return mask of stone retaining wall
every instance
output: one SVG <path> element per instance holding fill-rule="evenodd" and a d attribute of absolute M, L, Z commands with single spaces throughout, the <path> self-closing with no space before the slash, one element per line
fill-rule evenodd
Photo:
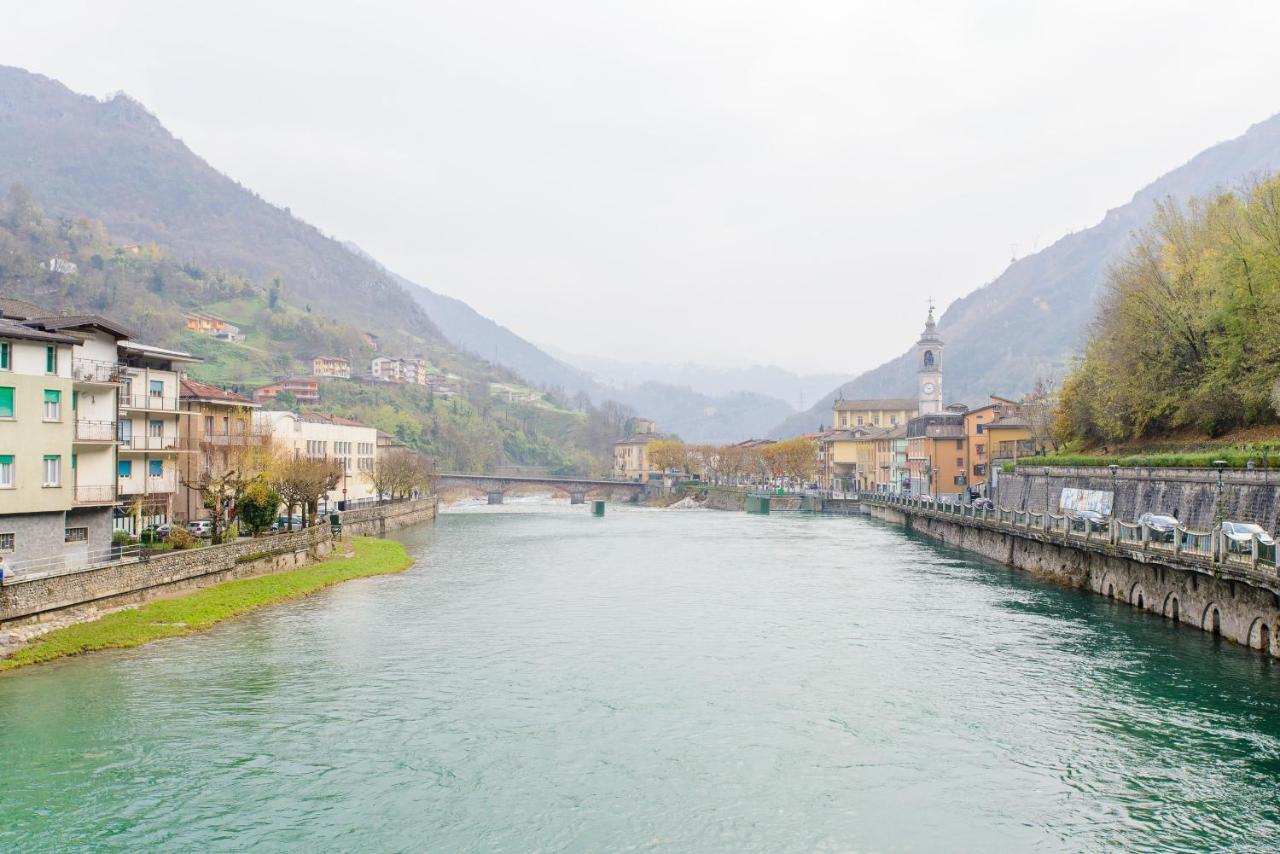
<path fill-rule="evenodd" d="M 1057 512 L 1062 489 L 1067 487 L 1114 492 L 1114 516 L 1126 520 L 1136 520 L 1144 511 L 1174 515 L 1186 526 L 1203 530 L 1212 528 L 1218 516 L 1218 472 L 1212 469 L 1194 468 L 1118 468 L 1114 476 L 1106 467 L 1065 467 L 1019 466 L 1014 473 L 999 473 L 995 499 L 998 504 L 1011 509 L 1041 512 L 1047 507 L 1052 512 Z M 1280 470 L 1228 470 L 1222 473 L 1221 518 L 1258 523 L 1270 532 L 1280 530 Z"/>
<path fill-rule="evenodd" d="M 335 549 L 330 526 L 319 525 L 292 532 L 186 551 L 157 553 L 145 562 L 136 561 L 43 578 L 9 579 L 0 588 L 0 625 L 34 619 L 61 610 L 91 604 L 100 607 L 114 607 L 187 592 L 229 580 L 283 571 L 311 563 Z M 393 503 L 343 513 L 344 535 L 379 535 L 435 518 L 436 502 L 434 496 L 416 501 Z"/>
<path fill-rule="evenodd" d="M 1280 657 L 1280 596 L 1277 592 L 1220 574 L 1183 569 L 1155 559 L 1144 562 L 1012 533 L 940 519 L 903 508 L 867 504 L 866 511 L 874 517 L 906 526 L 936 539 L 1030 573 L 1042 579 L 1097 593 L 1147 611 Z"/>

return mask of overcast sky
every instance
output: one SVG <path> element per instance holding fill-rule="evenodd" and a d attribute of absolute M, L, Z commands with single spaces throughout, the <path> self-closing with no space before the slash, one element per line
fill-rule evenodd
<path fill-rule="evenodd" d="M 903 350 L 917 335 L 930 294 L 943 305 L 996 277 L 1010 261 L 1095 222 L 1153 178 L 1280 109 L 1280 11 L 1274 2 L 912 3 L 561 0 L 557 2 L 63 2 L 6 3 L 0 33 L 0 60 L 51 76 L 84 93 L 129 92 L 212 165 L 334 236 L 355 241 L 398 273 L 458 298 L 530 339 L 578 352 L 669 361 L 767 361 L 798 369 L 855 373 Z"/>

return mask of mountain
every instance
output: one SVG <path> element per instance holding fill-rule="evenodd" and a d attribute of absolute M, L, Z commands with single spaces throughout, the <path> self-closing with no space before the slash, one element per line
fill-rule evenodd
<path fill-rule="evenodd" d="M 173 136 L 142 105 L 120 93 L 105 101 L 75 93 L 55 80 L 17 68 L 0 66 L 0 187 L 23 183 L 49 216 L 71 219 L 86 217 L 103 222 L 109 233 L 139 243 L 156 243 L 175 256 L 205 267 L 218 268 L 264 283 L 279 275 L 282 299 L 300 308 L 308 307 L 375 329 L 401 330 L 420 339 L 439 340 L 440 334 L 421 306 L 379 268 L 292 215 L 288 209 L 275 207 L 213 168 Z"/>
<path fill-rule="evenodd" d="M 772 365 L 751 365 L 740 367 L 722 367 L 691 363 L 631 362 L 612 358 L 572 354 L 551 346 L 545 346 L 546 350 L 563 362 L 587 372 L 597 380 L 611 386 L 626 388 L 647 382 L 657 382 L 672 386 L 689 388 L 698 393 L 715 396 L 750 392 L 778 399 L 792 405 L 819 398 L 845 378 L 838 374 L 800 374 Z"/>
<path fill-rule="evenodd" d="M 1148 222 L 1155 200 L 1209 195 L 1280 168 L 1280 118 L 1279 114 L 1253 126 L 1237 138 L 1215 145 L 1137 192 L 1129 203 L 1109 211 L 1100 223 L 1081 232 L 1068 235 L 1042 251 L 1012 263 L 1000 277 L 950 305 L 937 324 L 946 346 L 944 387 L 950 400 L 976 404 L 991 394 L 1018 395 L 1030 391 L 1038 378 L 1061 379 L 1070 360 L 1083 349 L 1108 263 L 1131 244 L 1132 234 Z M 810 430 L 829 421 L 831 404 L 839 392 L 846 398 L 902 397 L 916 394 L 913 358 L 910 351 L 835 388 L 808 410 L 787 419 L 772 429 L 771 436 L 787 436 Z"/>

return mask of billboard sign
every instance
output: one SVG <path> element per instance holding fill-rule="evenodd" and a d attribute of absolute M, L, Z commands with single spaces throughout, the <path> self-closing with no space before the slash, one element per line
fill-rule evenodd
<path fill-rule="evenodd" d="M 1063 511 L 1077 512 L 1086 510 L 1096 512 L 1106 516 L 1112 515 L 1113 501 L 1114 492 L 1108 491 L 1088 490 L 1068 487 L 1064 487 L 1061 493 L 1059 509 Z"/>

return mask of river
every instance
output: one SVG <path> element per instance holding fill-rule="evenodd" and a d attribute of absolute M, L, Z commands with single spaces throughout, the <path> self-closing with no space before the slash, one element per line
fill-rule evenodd
<path fill-rule="evenodd" d="M 1274 849 L 1280 837 L 1280 671 L 1271 659 L 1091 595 L 1056 587 L 869 519 L 614 508 L 601 520 L 581 506 L 510 504 L 442 514 L 437 525 L 401 532 L 418 565 L 401 575 L 358 581 L 184 638 L 59 662 L 0 678 L 0 849 L 480 851 L 706 851 Z"/>

